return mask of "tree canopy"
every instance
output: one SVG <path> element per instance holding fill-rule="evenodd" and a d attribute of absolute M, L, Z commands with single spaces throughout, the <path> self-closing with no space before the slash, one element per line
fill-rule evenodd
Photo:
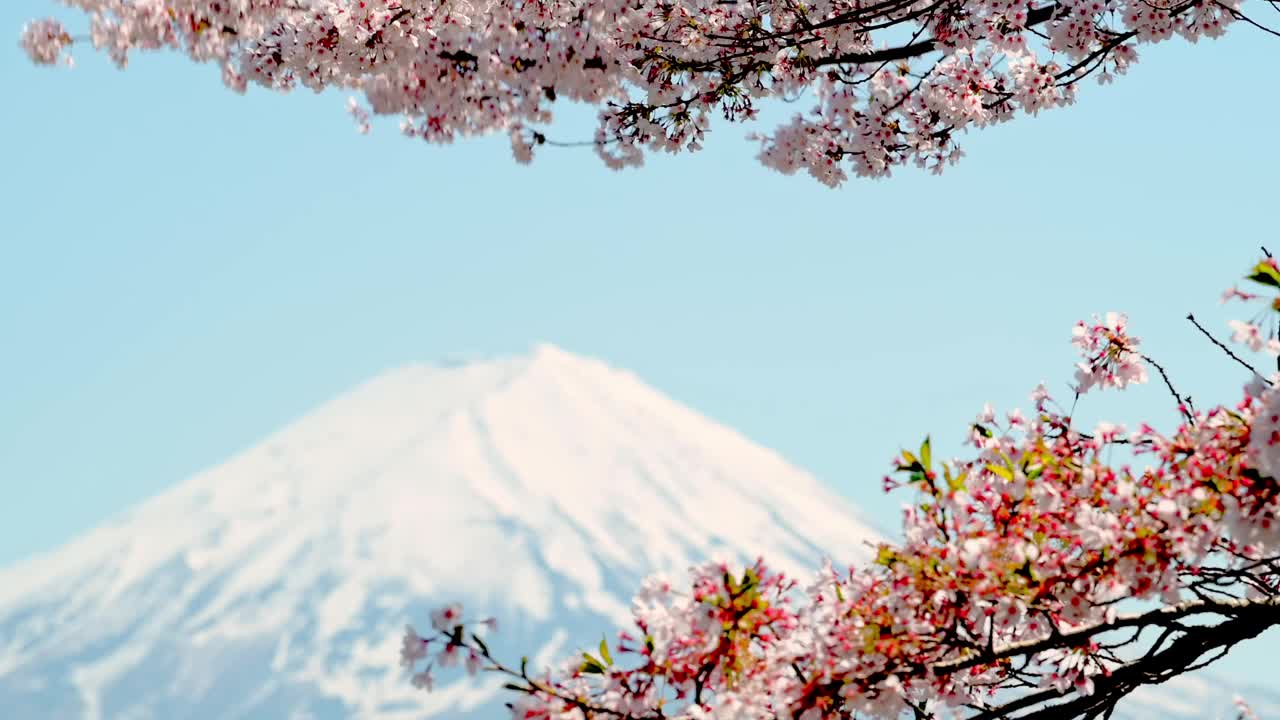
<path fill-rule="evenodd" d="M 1074 102 L 1079 82 L 1091 74 L 1106 84 L 1137 61 L 1139 46 L 1179 36 L 1191 41 L 1217 37 L 1236 21 L 1262 26 L 1241 12 L 1238 0 L 830 0 L 60 0 L 90 14 L 89 36 L 76 37 L 57 20 L 32 21 L 23 33 L 23 45 L 35 63 L 54 64 L 76 40 L 88 40 L 123 67 L 134 50 L 176 49 L 195 61 L 220 64 L 225 85 L 241 93 L 252 83 L 275 91 L 340 88 L 364 96 L 348 108 L 366 132 L 372 115 L 401 116 L 403 134 L 439 144 L 484 133 L 508 133 L 516 160 L 527 163 L 540 145 L 589 144 L 611 168 L 640 165 L 647 151 L 681 152 L 699 149 L 713 121 L 740 122 L 757 117 L 762 100 L 806 98 L 807 109 L 770 132 L 756 135 L 763 164 L 786 174 L 804 170 L 823 183 L 837 186 L 850 175 L 879 177 L 906 163 L 938 171 L 961 158 L 960 133 Z M 548 135 L 554 107 L 567 100 L 599 109 L 595 137 L 569 142 Z"/>
<path fill-rule="evenodd" d="M 455 665 L 509 675 L 515 718 L 646 720 L 893 718 L 984 720 L 1106 718 L 1131 691 L 1197 670 L 1280 622 L 1280 374 L 1265 375 L 1189 315 L 1190 331 L 1206 336 L 1248 380 L 1238 401 L 1197 409 L 1130 331 L 1124 315 L 1109 313 L 1072 329 L 1079 355 L 1069 408 L 1060 406 L 1042 385 L 1033 391 L 1031 412 L 983 410 L 968 428 L 966 457 L 939 462 L 928 440 L 896 457 L 885 489 L 912 492 L 915 500 L 905 511 L 902 540 L 880 544 L 874 564 L 838 569 L 829 563 L 804 584 L 773 571 L 763 558 L 745 569 L 714 562 L 695 568 L 687 582 L 652 577 L 634 598 L 634 627 L 553 669 L 500 662 L 458 605 L 438 610 L 426 635 L 407 628 L 401 658 L 416 684 L 430 689 L 440 668 Z M 1107 422 L 1087 430 L 1072 423 L 1072 410 L 1083 395 L 1149 382 L 1154 376 L 1167 390 L 1180 422 L 1168 433 L 1144 423 L 1131 430 Z M 1275 319 L 1280 299 L 1231 288 L 1223 300 L 1267 302 L 1252 322 L 1232 322 L 1233 340 L 1273 360 L 1280 352 Z M 1254 267 L 1248 278 L 1272 294 L 1280 289 L 1280 265 L 1269 256 Z"/>

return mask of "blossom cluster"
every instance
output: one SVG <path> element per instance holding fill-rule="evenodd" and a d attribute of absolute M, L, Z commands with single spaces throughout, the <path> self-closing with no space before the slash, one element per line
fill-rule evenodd
<path fill-rule="evenodd" d="M 431 615 L 431 633 L 425 637 L 419 634 L 411 624 L 406 626 L 400 654 L 400 663 L 403 668 L 413 670 L 412 683 L 415 687 L 429 691 L 434 689 L 435 680 L 434 671 L 438 668 L 449 668 L 462 664 L 469 675 L 475 675 L 483 666 L 483 653 L 487 653 L 487 648 L 480 636 L 474 634 L 468 639 L 464 634 L 467 627 L 461 604 L 454 603 L 434 610 Z M 491 633 L 497 630 L 496 618 L 488 618 L 478 623 Z M 423 661 L 427 661 L 421 669 L 416 668 Z"/>
<path fill-rule="evenodd" d="M 227 85 L 239 92 L 250 83 L 274 90 L 341 88 L 363 94 L 372 114 L 401 116 L 404 134 L 440 144 L 480 133 L 507 133 L 518 161 L 528 161 L 558 100 L 579 101 L 600 109 L 593 146 L 611 168 L 640 165 L 646 151 L 696 151 L 716 116 L 735 122 L 756 118 L 760 100 L 812 93 L 814 106 L 771 133 L 759 136 L 763 164 L 788 174 L 802 169 L 826 184 L 837 185 L 849 176 L 883 176 L 905 163 L 939 170 L 961 157 L 957 134 L 1074 101 L 1078 81 L 1092 72 L 1105 82 L 1137 61 L 1136 45 L 1180 36 L 1189 40 L 1219 36 L 1239 15 L 1239 0 L 1065 0 L 1039 5 L 1027 0 L 825 0 L 801 3 L 778 0 L 151 0 L 60 0 L 89 14 L 92 43 L 124 67 L 132 50 L 173 49 L 199 62 L 219 63 Z M 29 24 L 22 43 L 34 61 L 48 64 L 70 39 L 52 20 Z"/>
<path fill-rule="evenodd" d="M 24 28 L 21 44 L 28 57 L 36 64 L 49 65 L 56 64 L 62 56 L 63 50 L 72 43 L 72 38 L 61 23 L 52 19 L 45 19 L 31 22 Z"/>
<path fill-rule="evenodd" d="M 1147 372 L 1144 359 L 1136 349 L 1140 341 L 1126 334 L 1127 317 L 1122 313 L 1110 312 L 1103 319 L 1095 318 L 1091 325 L 1080 320 L 1073 329 L 1073 342 L 1084 356 L 1084 361 L 1078 364 L 1076 374 L 1077 392 L 1082 394 L 1096 386 L 1122 389 L 1130 384 L 1141 384 L 1147 382 Z"/>
<path fill-rule="evenodd" d="M 1041 385 L 1033 394 L 1034 413 L 982 411 L 969 428 L 967 457 L 938 463 L 929 440 L 895 458 L 886 487 L 912 490 L 917 500 L 905 509 L 902 541 L 880 545 L 874 564 L 838 570 L 829 563 L 806 584 L 773 572 L 762 559 L 742 571 L 718 562 L 695 567 L 688 585 L 659 577 L 648 580 L 634 601 L 635 627 L 539 677 L 505 666 L 447 622 L 436 624 L 448 639 L 440 654 L 474 652 L 476 666 L 512 675 L 515 719 L 540 720 L 580 718 L 789 719 L 971 716 L 1005 717 L 1065 698 L 1053 717 L 1097 717 L 1135 686 L 1280 623 L 1280 395 L 1273 380 L 1254 377 L 1236 403 L 1197 411 L 1182 406 L 1182 422 L 1166 435 L 1143 423 L 1133 432 L 1106 422 L 1086 433 Z M 1073 339 L 1086 360 L 1077 368 L 1079 387 L 1123 387 L 1147 379 L 1123 315 L 1112 314 L 1075 328 Z M 425 652 L 426 643 L 410 630 L 405 647 L 409 667 Z M 1146 467 L 1112 461 L 1118 450 Z M 1116 631 L 1137 630 L 1128 640 L 1115 640 Z M 1140 632 L 1147 627 L 1164 632 L 1153 640 Z"/>
<path fill-rule="evenodd" d="M 1249 321 L 1233 320 L 1229 322 L 1232 332 L 1232 341 L 1246 344 L 1252 352 L 1264 351 L 1273 356 L 1280 356 L 1280 339 L 1277 339 L 1275 312 L 1280 310 L 1280 296 L 1278 296 Z M 1280 290 L 1280 266 L 1274 258 L 1269 256 L 1257 264 L 1248 278 L 1258 284 Z M 1262 294 L 1243 291 L 1234 286 L 1226 291 L 1221 298 L 1223 303 L 1234 301 L 1253 302 L 1262 299 Z M 1269 325 L 1264 329 L 1263 324 Z"/>

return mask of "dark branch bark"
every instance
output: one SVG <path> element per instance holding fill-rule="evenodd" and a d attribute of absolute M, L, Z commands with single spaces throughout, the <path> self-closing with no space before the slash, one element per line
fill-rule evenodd
<path fill-rule="evenodd" d="M 1164 607 L 1144 613 L 1120 616 L 1110 623 L 1104 623 L 1052 635 L 1042 640 L 1014 644 L 997 649 L 993 652 L 983 652 L 969 658 L 933 665 L 934 674 L 943 675 L 1009 658 L 1037 653 L 1052 649 L 1075 646 L 1103 633 L 1125 628 L 1149 626 L 1164 626 L 1183 618 L 1203 614 L 1238 616 L 1267 617 L 1273 624 L 1280 624 L 1280 597 L 1255 600 L 1196 601 Z"/>
<path fill-rule="evenodd" d="M 814 66 L 822 66 L 844 64 L 856 64 L 889 62 L 919 57 L 938 50 L 937 40 L 932 38 L 921 42 L 865 53 L 850 53 L 822 58 L 814 61 Z M 1048 21 L 1059 7 L 1056 2 L 1048 5 L 1032 9 L 1028 14 L 1026 27 L 1032 27 Z"/>
<path fill-rule="evenodd" d="M 1093 694 L 1048 707 L 1035 706 L 1072 693 L 1053 690 L 1034 694 L 980 714 L 968 720 L 1016 719 L 1011 713 L 1026 709 L 1032 710 L 1016 718 L 1034 717 L 1038 720 L 1071 720 L 1103 713 L 1140 686 L 1160 684 L 1187 671 L 1202 657 L 1216 650 L 1223 654 L 1238 643 L 1255 637 L 1269 628 L 1280 624 L 1280 603 L 1269 600 L 1241 607 L 1230 620 L 1213 626 L 1198 626 L 1190 629 L 1161 652 L 1132 662 L 1114 671 L 1108 676 L 1095 677 Z"/>

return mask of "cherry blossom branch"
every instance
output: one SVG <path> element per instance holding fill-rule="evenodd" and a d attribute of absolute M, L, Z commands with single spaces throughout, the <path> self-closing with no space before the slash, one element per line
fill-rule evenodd
<path fill-rule="evenodd" d="M 1218 2 L 1213 3 L 1222 8 L 1237 20 L 1241 20 L 1251 25 L 1256 28 L 1274 36 L 1280 37 L 1280 32 L 1264 25 L 1254 20 L 1238 10 L 1224 5 Z"/>
<path fill-rule="evenodd" d="M 1148 382 L 1148 365 L 1158 371 L 1182 410 L 1181 423 L 1167 436 L 1144 424 L 1134 433 L 1104 422 L 1090 433 L 1079 432 L 1042 384 L 1032 394 L 1036 412 L 1028 417 L 1012 410 L 1003 423 L 988 406 L 969 428 L 970 457 L 937 463 L 927 436 L 916 451 L 901 450 L 885 488 L 911 488 L 917 500 L 905 509 L 902 542 L 877 545 L 874 562 L 839 573 L 828 564 L 801 590 L 760 560 L 737 575 L 726 563 L 710 563 L 694 568 L 686 591 L 651 577 L 634 599 L 635 627 L 538 679 L 494 661 L 478 637 L 474 648 L 459 627 L 448 633 L 438 662 L 467 653 L 469 670 L 481 660 L 520 682 L 508 683 L 517 717 L 704 720 L 725 715 L 833 720 L 855 716 L 888 720 L 908 713 L 922 720 L 934 720 L 954 710 L 970 720 L 1106 718 L 1131 691 L 1214 663 L 1236 646 L 1280 622 L 1280 389 L 1251 381 L 1239 402 L 1198 411 L 1185 402 L 1165 370 L 1141 352 L 1123 314 L 1109 313 L 1074 326 L 1071 339 L 1083 361 L 1076 364 L 1076 396 Z M 1122 442 L 1153 459 L 1142 471 L 1110 460 L 1112 445 Z M 1280 265 L 1268 258 L 1247 278 L 1280 291 Z M 425 646 L 410 629 L 405 645 L 409 666 L 425 655 Z M 1156 605 L 1131 614 L 1117 612 L 1131 602 Z M 1253 300 L 1260 296 L 1232 289 L 1223 297 Z M 1238 329 L 1233 340 L 1256 344 L 1256 336 Z"/>
<path fill-rule="evenodd" d="M 1196 627 L 1172 642 L 1168 648 L 1150 657 L 1135 661 L 1113 671 L 1107 676 L 1094 680 L 1094 693 L 1080 696 L 1065 703 L 1035 709 L 1029 714 L 1016 717 L 1010 714 L 1067 695 L 1065 691 L 1049 690 L 1015 701 L 969 719 L 974 720 L 1015 720 L 1033 716 L 1038 720 L 1071 720 L 1075 718 L 1092 717 L 1091 713 L 1114 706 L 1117 701 L 1143 685 L 1158 684 L 1195 669 L 1195 661 L 1214 650 L 1225 651 L 1245 640 L 1251 639 L 1280 623 L 1280 618 L 1273 613 L 1269 616 L 1239 615 L 1219 625 Z M 1267 610 L 1279 607 L 1275 602 L 1259 605 Z"/>
<path fill-rule="evenodd" d="M 961 159 L 960 134 L 1075 101 L 1076 85 L 1087 75 L 1109 80 L 1135 63 L 1137 44 L 1220 36 L 1232 21 L 1259 25 L 1235 8 L 1236 0 L 1099 0 L 1095 3 L 1029 5 L 1019 0 L 842 0 L 702 3 L 695 0 L 553 0 L 537 3 L 496 0 L 481 7 L 467 0 L 425 5 L 394 0 L 339 0 L 313 5 L 215 0 L 168 0 L 164 3 L 122 3 L 117 0 L 75 0 L 92 19 L 94 43 L 123 68 L 135 50 L 173 49 L 198 62 L 217 62 L 228 87 L 243 93 L 250 84 L 285 93 L 300 85 L 318 91 L 336 87 L 364 94 L 368 106 L 349 110 L 365 132 L 373 115 L 401 116 L 403 134 L 439 144 L 486 133 L 507 133 L 516 160 L 528 163 L 539 146 L 591 146 L 612 169 L 642 165 L 647 153 L 696 151 L 716 116 L 729 123 L 753 120 L 762 101 L 813 94 L 816 106 L 766 135 L 759 135 L 761 163 L 783 173 L 803 170 L 824 184 L 838 186 L 851 175 L 880 178 L 909 163 L 938 172 Z M 550 142 L 540 129 L 553 121 L 552 105 L 561 100 L 584 103 L 600 109 L 594 141 L 578 143 Z M 32 61 L 56 64 L 75 40 L 57 20 L 42 20 L 29 24 L 21 41 Z"/>
<path fill-rule="evenodd" d="M 1051 649 L 1075 646 L 1099 634 L 1125 628 L 1149 626 L 1167 626 L 1177 620 L 1203 614 L 1227 615 L 1236 618 L 1245 617 L 1266 619 L 1270 624 L 1280 624 L 1280 598 L 1265 598 L 1256 600 L 1194 601 L 1163 607 L 1143 613 L 1120 616 L 1111 621 L 1055 634 L 1043 639 L 1013 644 L 994 652 L 986 652 L 961 660 L 939 663 L 928 668 L 935 674 L 940 676 L 1024 655 L 1032 655 Z"/>
<path fill-rule="evenodd" d="M 1189 313 L 1186 317 L 1201 333 L 1233 360 L 1245 368 L 1258 377 L 1263 377 L 1253 366 L 1239 357 L 1229 348 L 1217 339 L 1210 333 L 1195 319 L 1194 314 Z"/>
<path fill-rule="evenodd" d="M 1167 388 L 1174 398 L 1177 403 L 1177 407 L 1180 414 L 1188 421 L 1192 421 L 1193 417 L 1192 412 L 1189 408 L 1189 400 L 1184 400 L 1182 396 L 1177 392 L 1164 368 L 1157 362 L 1145 354 L 1141 354 L 1142 359 L 1152 366 L 1156 368 Z"/>
<path fill-rule="evenodd" d="M 818 67 L 837 64 L 863 64 L 911 59 L 926 55 L 940 49 L 939 42 L 935 37 L 919 42 L 872 52 L 856 53 L 848 53 L 824 58 L 814 61 L 814 65 Z M 1029 10 L 1026 27 L 1030 28 L 1049 21 L 1061 6 L 1057 2 Z"/>

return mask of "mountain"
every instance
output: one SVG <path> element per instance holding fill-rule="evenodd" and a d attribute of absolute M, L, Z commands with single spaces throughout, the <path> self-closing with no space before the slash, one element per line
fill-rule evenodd
<path fill-rule="evenodd" d="M 760 554 L 788 572 L 806 574 L 827 554 L 842 563 L 864 560 L 877 535 L 848 503 L 774 453 L 670 400 L 626 372 L 545 345 L 524 356 L 441 367 L 413 366 L 386 373 L 325 405 L 218 467 L 205 471 L 58 549 L 0 573 L 0 717 L 39 720 L 424 718 L 430 714 L 498 718 L 496 678 L 456 682 L 429 696 L 412 689 L 397 664 L 399 635 L 405 622 L 426 623 L 429 608 L 453 599 L 502 621 L 498 652 L 543 651 L 538 661 L 554 660 L 629 618 L 629 599 L 643 577 L 658 569 L 676 574 L 717 553 L 748 561 Z"/>
<path fill-rule="evenodd" d="M 477 616 L 496 615 L 504 626 L 491 644 L 502 657 L 532 653 L 534 667 L 557 660 L 628 620 L 629 599 L 643 577 L 658 569 L 678 576 L 690 565 L 719 553 L 746 562 L 761 554 L 792 574 L 806 575 L 826 555 L 841 563 L 865 560 L 877 535 L 848 503 L 778 455 L 670 400 L 626 372 L 545 345 L 520 358 L 398 368 L 339 397 L 225 463 L 190 479 L 53 552 L 0 571 L 0 720 L 284 720 L 504 718 L 499 678 L 459 679 L 428 695 L 412 689 L 397 664 L 400 632 L 407 621 L 425 626 L 431 607 L 458 599 Z M 1280 717 L 1280 699 L 1273 688 L 1244 689 L 1196 676 L 1141 690 L 1123 706 L 1126 720 L 1227 720 L 1234 692 L 1248 696 L 1263 717 Z"/>
<path fill-rule="evenodd" d="M 1236 720 L 1238 716 L 1233 707 L 1234 698 L 1241 697 L 1246 700 L 1259 718 L 1269 720 L 1280 717 L 1280 693 L 1276 686 L 1264 687 L 1237 684 L 1203 672 L 1176 677 L 1160 685 L 1139 688 L 1121 704 L 1120 720 L 1163 720 L 1167 719 Z"/>

